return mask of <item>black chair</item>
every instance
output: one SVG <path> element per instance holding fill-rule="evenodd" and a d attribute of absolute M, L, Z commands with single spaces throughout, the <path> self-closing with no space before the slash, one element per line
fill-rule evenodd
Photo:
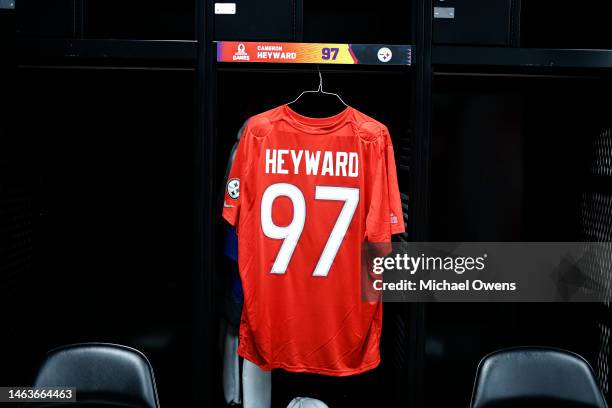
<path fill-rule="evenodd" d="M 120 345 L 101 343 L 84 343 L 61 347 L 50 351 L 40 369 L 34 384 L 35 387 L 76 387 L 77 403 L 69 403 L 65 406 L 75 407 L 84 406 L 89 407 L 94 406 L 99 407 L 117 406 L 139 408 L 159 408 L 159 404 L 152 366 L 144 354 L 132 348 Z M 55 407 L 59 405 L 50 404 Z"/>
<path fill-rule="evenodd" d="M 528 407 L 547 407 L 606 408 L 607 404 L 597 384 L 592 368 L 585 359 L 574 353 L 557 349 L 530 347 L 522 347 L 497 351 L 484 357 L 479 365 L 473 390 L 471 408 Z"/>

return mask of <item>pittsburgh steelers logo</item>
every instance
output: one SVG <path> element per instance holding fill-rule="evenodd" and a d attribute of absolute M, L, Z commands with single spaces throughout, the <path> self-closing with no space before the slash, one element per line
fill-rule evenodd
<path fill-rule="evenodd" d="M 389 48 L 385 47 L 383 47 L 379 49 L 377 54 L 378 58 L 381 62 L 385 63 L 390 61 L 392 57 L 392 52 Z"/>
<path fill-rule="evenodd" d="M 235 178 L 228 180 L 227 186 L 227 190 L 229 197 L 233 199 L 237 199 L 239 197 L 240 193 L 240 180 L 236 178 Z"/>

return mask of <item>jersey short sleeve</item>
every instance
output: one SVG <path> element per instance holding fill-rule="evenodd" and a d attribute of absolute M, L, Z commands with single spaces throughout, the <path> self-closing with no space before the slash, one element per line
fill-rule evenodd
<path fill-rule="evenodd" d="M 378 142 L 378 153 L 375 157 L 371 165 L 375 172 L 373 179 L 373 190 L 372 197 L 368 211 L 366 221 L 366 237 L 369 242 L 389 242 L 393 234 L 403 233 L 405 230 L 403 215 L 396 171 L 394 151 L 389 132 L 385 127 Z"/>
<path fill-rule="evenodd" d="M 248 128 L 244 130 L 233 158 L 233 162 L 227 178 L 225 189 L 222 215 L 225 220 L 235 227 L 238 221 L 242 201 L 241 184 L 247 177 L 248 164 L 246 152 L 248 141 Z"/>

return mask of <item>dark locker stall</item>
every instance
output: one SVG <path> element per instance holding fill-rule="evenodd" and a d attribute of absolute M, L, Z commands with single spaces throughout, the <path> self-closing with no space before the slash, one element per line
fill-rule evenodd
<path fill-rule="evenodd" d="M 387 125 L 393 138 L 400 188 L 405 209 L 404 218 L 408 220 L 408 197 L 410 188 L 416 88 L 415 83 L 415 67 L 356 66 L 300 64 L 243 64 L 221 63 L 209 60 L 211 95 L 207 113 L 209 137 L 215 142 L 207 145 L 216 159 L 211 178 L 213 195 L 220 198 L 225 187 L 224 176 L 228 159 L 239 129 L 249 117 L 293 100 L 303 91 L 317 88 L 320 68 L 325 91 L 338 93 L 346 103 Z M 410 329 L 410 315 L 415 312 L 410 305 L 390 305 L 385 305 L 382 346 L 382 363 L 379 368 L 364 374 L 345 378 L 291 373 L 275 370 L 272 375 L 272 407 L 284 407 L 296 396 L 308 396 L 321 399 L 330 406 L 397 404 L 415 398 L 413 386 L 416 370 L 413 353 L 415 340 Z M 414 44 L 416 33 L 414 16 L 417 12 L 416 4 L 408 2 L 393 4 L 393 14 L 372 5 L 337 2 L 332 5 L 317 1 L 304 1 L 303 6 L 303 42 L 386 44 Z M 223 315 L 223 294 L 228 266 L 223 254 L 226 225 L 220 216 L 222 204 L 216 199 L 212 211 L 215 215 L 211 241 L 213 285 L 216 289 L 215 318 L 218 322 Z M 214 379 L 214 394 L 216 403 L 223 403 L 219 375 L 222 371 L 220 356 L 215 356 L 215 364 L 210 368 Z M 320 112 L 313 112 L 312 117 L 322 116 Z M 240 37 L 245 42 L 253 39 L 248 37 Z M 409 233 L 401 239 L 412 239 Z M 214 48 L 209 52 L 215 56 Z"/>
<path fill-rule="evenodd" d="M 28 143 L 27 157 L 35 170 L 32 180 L 33 232 L 33 266 L 28 278 L 27 288 L 14 309 L 23 322 L 15 337 L 7 338 L 13 356 L 21 356 L 18 363 L 9 363 L 10 382 L 21 378 L 28 383 L 38 362 L 45 352 L 58 345 L 91 340 L 123 343 L 145 351 L 159 370 L 159 384 L 171 384 L 176 380 L 165 373 L 189 368 L 190 358 L 185 346 L 190 340 L 189 329 L 176 316 L 190 315 L 189 290 L 190 285 L 191 173 L 188 158 L 191 152 L 192 106 L 190 101 L 193 72 L 182 73 L 118 71 L 41 70 L 33 68 L 20 71 L 20 96 L 15 101 L 19 111 L 28 115 L 18 115 L 19 133 Z M 71 96 L 57 103 L 58 93 Z M 172 81 L 171 87 L 160 86 L 162 81 Z M 31 319 L 39 321 L 35 326 L 25 324 Z M 176 101 L 170 107 L 164 100 Z"/>
<path fill-rule="evenodd" d="M 477 21 L 479 1 L 462 3 L 434 2 L 441 7 L 455 7 L 453 19 L 443 14 L 434 15 L 432 57 L 432 123 L 430 137 L 428 199 L 428 241 L 536 242 L 610 242 L 611 180 L 608 176 L 609 136 L 610 38 L 604 27 L 609 5 L 599 2 L 591 3 L 588 7 L 527 0 L 517 1 L 500 0 L 495 4 L 519 18 L 507 26 L 500 18 L 498 27 L 508 26 L 505 36 L 515 40 L 495 43 L 492 32 L 483 30 L 486 24 L 465 28 L 466 21 Z M 597 303 L 521 303 L 495 304 L 427 304 L 424 311 L 425 392 L 429 395 L 425 406 L 469 403 L 477 364 L 486 354 L 504 347 L 540 345 L 575 351 L 585 357 L 594 369 L 601 389 L 609 400 L 609 305 Z M 598 271 L 598 283 L 607 288 L 612 277 L 606 267 Z M 602 251 L 593 255 L 593 264 L 607 265 L 610 255 Z M 434 392 L 441 382 L 447 384 L 450 396 Z"/>
<path fill-rule="evenodd" d="M 145 352 L 154 366 L 162 404 L 190 406 L 191 388 L 193 329 L 193 174 L 195 51 L 185 56 L 156 48 L 157 40 L 181 38 L 186 49 L 195 36 L 194 4 L 156 5 L 149 2 L 122 6 L 122 14 L 95 1 L 65 1 L 59 2 L 18 2 L 13 10 L 0 10 L 0 18 L 9 13 L 11 25 L 0 24 L 16 45 L 7 51 L 10 59 L 2 58 L 2 104 L 9 113 L 2 119 L 2 232 L 0 258 L 2 269 L 3 308 L 12 322 L 0 341 L 0 384 L 17 386 L 31 384 L 45 353 L 55 347 L 72 343 L 93 341 L 125 344 Z M 97 40 L 102 36 L 126 40 Z M 134 45 L 133 39 L 150 39 Z"/>
<path fill-rule="evenodd" d="M 32 363 L 28 368 L 36 367 L 35 361 L 53 346 L 91 340 L 126 344 L 146 352 L 158 370 L 158 386 L 181 387 L 170 373 L 190 367 L 190 357 L 186 346 L 190 344 L 189 327 L 175 317 L 190 315 L 189 289 L 190 285 L 191 199 L 191 169 L 190 165 L 192 121 L 191 89 L 193 82 L 193 71 L 81 70 L 68 68 L 45 70 L 37 68 L 21 69 L 19 111 L 36 115 L 36 121 L 27 116 L 19 116 L 19 132 L 29 139 L 29 149 L 36 171 L 35 205 L 38 211 L 34 232 L 34 274 L 30 291 L 23 304 L 28 316 L 50 316 L 28 330 L 30 341 L 17 345 Z M 63 94 L 62 103 L 56 102 L 59 93 Z"/>
<path fill-rule="evenodd" d="M 595 160 L 593 146 L 605 146 L 602 135 L 609 120 L 606 102 L 610 84 L 609 79 L 596 73 L 554 74 L 535 71 L 530 73 L 478 75 L 467 73 L 438 72 L 434 78 L 432 144 L 431 237 L 433 241 L 504 241 L 545 242 L 606 241 L 605 236 L 584 236 L 585 206 L 593 208 L 596 204 L 584 201 L 592 194 L 599 194 L 595 200 L 605 200 L 610 188 L 601 189 L 611 180 L 591 175 Z M 584 356 L 598 372 L 602 387 L 607 388 L 607 368 L 602 365 L 602 349 L 607 348 L 606 329 L 600 328 L 601 305 L 595 304 L 518 304 L 481 304 L 427 305 L 426 373 L 428 388 L 440 381 L 451 384 L 454 397 L 468 403 L 472 378 L 464 376 L 475 371 L 479 358 L 499 348 L 523 345 L 542 345 L 572 350 Z M 597 210 L 600 218 L 592 219 L 588 228 L 609 231 L 610 225 L 605 218 L 611 207 L 602 203 Z M 437 406 L 445 401 L 444 395 L 428 399 L 427 406 Z M 610 275 L 601 278 L 609 281 Z"/>
<path fill-rule="evenodd" d="M 222 192 L 225 186 L 222 179 L 231 149 L 236 140 L 236 134 L 246 119 L 251 116 L 292 100 L 304 89 L 316 88 L 318 79 L 316 68 L 311 67 L 279 69 L 271 68 L 231 68 L 219 66 L 217 75 L 218 93 L 217 114 L 217 146 L 219 159 L 217 163 L 215 190 Z M 390 70 L 365 70 L 354 66 L 343 69 L 321 69 L 325 90 L 332 92 L 338 92 L 347 103 L 386 124 L 390 130 L 398 158 L 397 166 L 400 187 L 407 197 L 410 142 L 412 123 L 410 119 L 411 101 L 405 97 L 412 92 L 412 77 L 410 68 L 401 67 Z M 286 406 L 292 398 L 307 392 L 317 395 L 330 406 L 344 406 L 363 401 L 364 395 L 355 391 L 355 387 L 365 387 L 373 389 L 390 389 L 393 370 L 407 370 L 410 356 L 406 349 L 404 358 L 398 358 L 393 350 L 394 342 L 408 341 L 406 332 L 394 333 L 402 328 L 396 326 L 397 314 L 408 313 L 407 305 L 385 305 L 383 332 L 383 352 L 381 368 L 353 379 L 349 378 L 340 380 L 331 377 L 311 376 L 284 373 L 279 370 L 273 372 L 272 389 L 273 406 Z M 217 236 L 221 237 L 217 242 L 215 253 L 223 255 L 223 238 L 225 234 L 225 226 L 219 218 Z M 229 273 L 225 267 L 214 267 L 217 282 L 224 282 L 224 274 Z M 379 402 L 380 396 L 368 393 L 367 398 L 373 398 L 372 403 Z M 397 104 L 405 105 L 403 114 L 398 116 Z M 375 97 L 381 89 L 385 89 L 385 98 Z M 216 265 L 223 265 L 220 255 Z M 341 389 L 342 396 L 333 395 Z M 237 94 L 241 95 L 241 99 L 236 99 Z M 217 304 L 222 305 L 222 298 Z"/>

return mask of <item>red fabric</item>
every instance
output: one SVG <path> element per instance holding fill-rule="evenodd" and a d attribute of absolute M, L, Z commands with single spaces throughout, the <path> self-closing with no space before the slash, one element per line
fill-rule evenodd
<path fill-rule="evenodd" d="M 284 105 L 253 117 L 248 122 L 238 146 L 226 189 L 223 216 L 229 223 L 236 226 L 239 242 L 239 266 L 245 299 L 241 320 L 239 354 L 264 369 L 282 368 L 288 371 L 317 373 L 336 376 L 353 375 L 376 367 L 380 363 L 379 344 L 382 321 L 382 302 L 362 302 L 360 284 L 361 242 L 389 242 L 392 234 L 404 232 L 404 227 L 392 144 L 387 128 L 382 124 L 350 107 L 331 118 L 306 118 Z M 271 238 L 270 228 L 286 228 L 293 220 L 294 230 L 301 231 L 296 245 L 288 244 L 289 239 Z M 286 269 L 273 271 L 273 267 L 283 244 L 290 248 Z M 264 191 L 274 185 L 268 192 L 273 198 L 269 210 L 265 209 Z M 330 249 L 327 258 L 323 256 L 325 245 L 339 244 L 337 253 Z M 315 269 L 321 259 L 333 260 L 327 270 L 324 266 Z M 342 235 L 341 219 L 350 220 L 346 233 Z M 340 231 L 335 240 L 330 238 L 335 225 Z M 313 276 L 314 270 L 319 270 L 319 276 Z"/>

